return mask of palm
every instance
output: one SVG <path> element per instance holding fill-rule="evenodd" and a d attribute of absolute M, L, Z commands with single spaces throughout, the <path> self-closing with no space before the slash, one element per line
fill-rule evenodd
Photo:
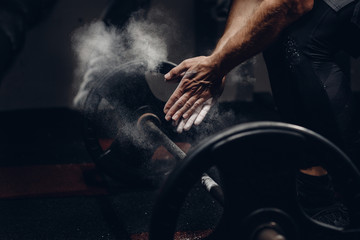
<path fill-rule="evenodd" d="M 221 94 L 223 87 L 224 80 L 218 72 L 217 66 L 210 61 L 208 57 L 201 56 L 189 59 L 186 60 L 169 72 L 170 78 L 167 80 L 175 79 L 183 76 L 177 88 L 171 96 L 165 106 L 164 111 L 166 114 L 166 119 L 168 120 L 172 119 L 176 121 L 181 117 L 187 118 L 200 106 L 211 97 L 216 98 Z"/>

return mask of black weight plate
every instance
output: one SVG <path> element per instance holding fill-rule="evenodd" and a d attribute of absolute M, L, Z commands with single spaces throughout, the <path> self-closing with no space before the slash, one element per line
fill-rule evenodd
<path fill-rule="evenodd" d="M 339 148 L 323 137 L 311 131 L 301 127 L 289 124 L 276 122 L 254 122 L 239 125 L 231 128 L 206 140 L 197 146 L 177 167 L 169 176 L 162 187 L 153 212 L 150 228 L 150 239 L 173 239 L 179 212 L 186 196 L 204 172 L 214 165 L 220 170 L 225 200 L 222 220 L 214 231 L 208 238 L 213 239 L 238 239 L 244 237 L 251 231 L 246 223 L 247 218 L 260 209 L 268 208 L 277 209 L 294 221 L 298 232 L 291 236 L 298 236 L 298 239 L 308 239 L 315 232 L 321 232 L 328 236 L 337 236 L 341 239 L 359 239 L 360 233 L 359 226 L 350 229 L 338 228 L 315 221 L 306 215 L 297 201 L 296 194 L 296 175 L 304 159 L 296 157 L 304 153 L 324 156 L 322 164 L 328 171 L 339 188 L 335 189 L 341 193 L 345 188 L 346 183 L 352 182 L 352 194 L 345 194 L 344 196 L 354 196 L 360 188 L 360 172 L 351 161 Z M 350 212 L 356 213 L 359 204 L 348 205 Z"/>
<path fill-rule="evenodd" d="M 145 111 L 152 112 L 159 116 L 163 117 L 162 110 L 164 103 L 153 95 L 145 78 L 146 68 L 142 62 L 129 62 L 115 69 L 97 75 L 96 83 L 91 88 L 88 94 L 82 110 L 84 114 L 84 135 L 87 148 L 99 169 L 108 176 L 127 185 L 140 186 L 152 186 L 157 185 L 167 171 L 173 166 L 171 162 L 152 162 L 151 158 L 155 150 L 159 147 L 158 143 L 148 141 L 142 132 L 137 129 L 136 124 L 137 118 Z M 172 62 L 162 62 L 156 71 L 161 74 L 165 73 L 175 66 Z"/>

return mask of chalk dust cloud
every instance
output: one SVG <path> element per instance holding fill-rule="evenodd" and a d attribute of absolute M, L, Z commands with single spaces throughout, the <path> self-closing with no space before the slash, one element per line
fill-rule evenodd
<path fill-rule="evenodd" d="M 168 16 L 164 10 L 160 9 L 151 10 L 151 15 L 146 15 L 144 9 L 134 13 L 123 27 L 119 27 L 107 25 L 101 20 L 95 21 L 85 25 L 75 31 L 72 37 L 73 50 L 77 60 L 77 66 L 75 74 L 75 85 L 78 90 L 73 102 L 76 108 L 81 109 L 88 94 L 90 89 L 94 86 L 101 75 L 115 70 L 124 64 L 133 61 L 142 62 L 149 71 L 154 70 L 160 62 L 168 59 L 168 50 L 169 42 L 173 44 L 174 39 L 181 38 L 175 35 L 178 27 L 172 20 L 171 16 Z M 233 111 L 219 114 L 218 103 L 213 108 L 207 119 L 196 131 L 200 139 L 212 133 L 214 122 L 221 126 L 229 126 L 228 122 L 234 120 L 235 116 Z M 238 77 L 233 77 L 229 76 L 229 82 L 235 81 L 245 83 L 254 82 L 252 75 L 246 71 L 244 64 L 237 69 Z M 128 134 L 135 134 L 129 125 L 122 129 L 129 129 Z M 105 100 L 104 107 L 108 106 Z M 110 119 L 104 119 L 104 121 L 110 121 Z M 124 112 L 124 117 L 128 114 Z M 134 140 L 141 143 L 142 141 Z"/>
<path fill-rule="evenodd" d="M 167 41 L 165 37 L 171 26 L 167 24 L 158 23 L 158 19 L 164 19 L 168 18 L 165 14 L 159 11 L 153 11 L 151 19 L 147 18 L 143 10 L 140 10 L 132 15 L 125 26 L 120 28 L 116 26 L 107 25 L 101 20 L 95 21 L 84 26 L 76 30 L 72 37 L 72 45 L 77 61 L 77 66 L 75 74 L 75 86 L 79 89 L 74 99 L 74 105 L 77 106 L 83 102 L 90 88 L 93 86 L 92 81 L 96 81 L 97 73 L 115 70 L 125 63 L 132 61 L 142 62 L 148 70 L 154 70 L 158 64 L 168 58 Z"/>

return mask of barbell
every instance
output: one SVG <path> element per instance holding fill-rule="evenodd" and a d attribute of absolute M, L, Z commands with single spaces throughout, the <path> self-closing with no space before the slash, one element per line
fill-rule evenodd
<path fill-rule="evenodd" d="M 129 183 L 133 186 L 139 185 L 144 186 L 157 186 L 175 166 L 178 162 L 186 157 L 186 153 L 173 142 L 168 135 L 172 131 L 163 132 L 172 127 L 162 126 L 162 122 L 158 115 L 164 117 L 161 108 L 165 103 L 154 97 L 144 76 L 146 71 L 145 65 L 141 62 L 131 62 L 112 71 L 108 71 L 103 75 L 98 76 L 96 85 L 92 87 L 86 99 L 83 111 L 85 115 L 85 142 L 96 164 L 103 172 L 112 177 L 123 182 Z M 204 173 L 201 178 L 203 184 L 216 200 L 222 203 L 223 199 L 221 188 L 208 174 Z M 164 146 L 175 158 L 158 164 L 150 161 L 151 156 L 160 145 Z M 156 72 L 164 74 L 176 65 L 169 62 L 161 62 Z M 108 146 L 103 146 L 106 140 Z"/>
<path fill-rule="evenodd" d="M 205 140 L 176 167 L 168 177 L 162 187 L 153 211 L 149 235 L 151 240 L 166 239 L 174 239 L 174 233 L 176 229 L 176 222 L 182 205 L 187 195 L 203 173 L 213 166 L 217 167 L 222 177 L 222 187 L 224 194 L 224 205 L 223 214 L 219 223 L 206 239 L 249 239 L 253 240 L 270 239 L 360 239 L 359 203 L 360 177 L 359 171 L 351 161 L 339 148 L 323 137 L 307 129 L 291 124 L 276 122 L 253 122 L 232 127 Z M 348 227 L 336 227 L 322 223 L 311 218 L 306 214 L 297 199 L 296 190 L 296 176 L 301 167 L 304 154 L 315 156 L 331 175 L 337 192 L 343 195 L 349 209 L 351 222 Z"/>
<path fill-rule="evenodd" d="M 340 149 L 323 137 L 307 129 L 294 125 L 276 122 L 257 122 L 238 125 L 218 134 L 209 137 L 202 143 L 193 148 L 188 156 L 170 139 L 175 136 L 170 123 L 160 121 L 164 117 L 162 109 L 164 102 L 155 97 L 151 91 L 145 78 L 146 68 L 142 62 L 130 62 L 115 69 L 98 74 L 98 81 L 91 88 L 85 102 L 83 112 L 85 117 L 84 129 L 86 144 L 97 166 L 105 173 L 113 178 L 134 186 L 161 186 L 161 190 L 153 212 L 150 230 L 150 239 L 173 239 L 178 215 L 182 204 L 192 186 L 202 178 L 206 186 L 206 180 L 213 181 L 205 172 L 214 165 L 220 172 L 222 186 L 214 196 L 223 205 L 224 213 L 219 223 L 208 238 L 215 239 L 238 238 L 240 234 L 244 239 L 311 239 L 313 232 L 327 235 L 338 236 L 344 239 L 359 239 L 359 228 L 338 228 L 315 221 L 306 215 L 297 201 L 295 180 L 303 159 L 296 156 L 307 154 L 329 161 L 322 162 L 333 178 L 339 192 L 343 190 L 338 186 L 352 185 L 349 191 L 344 192 L 352 212 L 357 213 L 355 198 L 359 201 L 353 189 L 360 189 L 359 172 L 349 159 Z M 157 165 L 149 159 L 160 145 L 164 145 L 175 158 Z M 161 74 L 168 72 L 175 64 L 163 61 L 156 71 Z M 358 223 L 357 215 L 352 214 L 352 223 Z"/>
<path fill-rule="evenodd" d="M 151 158 L 155 151 L 161 144 L 153 141 L 148 141 L 142 132 L 138 129 L 137 125 L 138 118 L 145 113 L 152 113 L 161 118 L 165 117 L 162 110 L 164 103 L 161 99 L 156 98 L 152 92 L 146 79 L 147 68 L 145 63 L 140 61 L 133 61 L 120 65 L 119 67 L 93 73 L 96 81 L 89 83 L 89 91 L 81 108 L 84 118 L 83 130 L 86 147 L 96 165 L 104 175 L 115 181 L 128 186 L 152 187 L 156 186 L 165 178 L 167 173 L 174 167 L 175 163 L 174 159 L 151 161 Z M 162 61 L 152 73 L 164 74 L 176 65 L 170 62 Z M 162 131 L 169 136 L 175 136 L 172 130 L 171 123 L 162 122 Z"/>

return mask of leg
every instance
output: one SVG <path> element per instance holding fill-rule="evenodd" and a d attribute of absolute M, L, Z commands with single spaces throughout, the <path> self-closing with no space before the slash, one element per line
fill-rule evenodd
<path fill-rule="evenodd" d="M 353 49 L 354 56 L 360 52 L 360 28 L 352 23 L 353 14 L 355 3 L 349 4 L 338 12 L 335 12 L 321 0 L 317 0 L 313 10 L 298 22 L 289 28 L 283 36 L 263 54 L 267 65 L 274 98 L 279 110 L 285 121 L 287 121 L 304 126 L 317 132 L 328 138 L 346 151 L 355 161 L 360 163 L 359 155 L 360 147 L 360 138 L 357 132 L 349 80 L 340 67 L 335 64 L 334 56 L 339 50 L 349 51 Z"/>
<path fill-rule="evenodd" d="M 311 129 L 323 135 L 345 150 L 355 161 L 360 162 L 351 149 L 356 153 L 360 150 L 359 137 L 356 133 L 356 127 L 351 108 L 351 91 L 348 79 L 334 61 L 334 54 L 343 48 L 341 46 L 347 46 L 347 50 L 354 48 L 357 53 L 359 46 L 352 44 L 353 48 L 349 47 L 352 43 L 347 43 L 345 38 L 353 40 L 359 38 L 360 29 L 356 29 L 350 22 L 355 4 L 350 4 L 343 9 L 336 13 L 321 0 L 317 0 L 313 10 L 306 16 L 287 30 L 283 36 L 263 54 L 267 65 L 274 98 L 280 112 L 286 121 L 301 125 Z M 334 198 L 334 193 L 325 169 L 318 167 L 318 160 L 306 157 L 306 163 L 298 178 L 298 189 L 299 199 L 307 209 L 308 213 L 321 221 L 331 224 L 347 225 L 348 217 L 341 204 L 337 203 Z"/>

